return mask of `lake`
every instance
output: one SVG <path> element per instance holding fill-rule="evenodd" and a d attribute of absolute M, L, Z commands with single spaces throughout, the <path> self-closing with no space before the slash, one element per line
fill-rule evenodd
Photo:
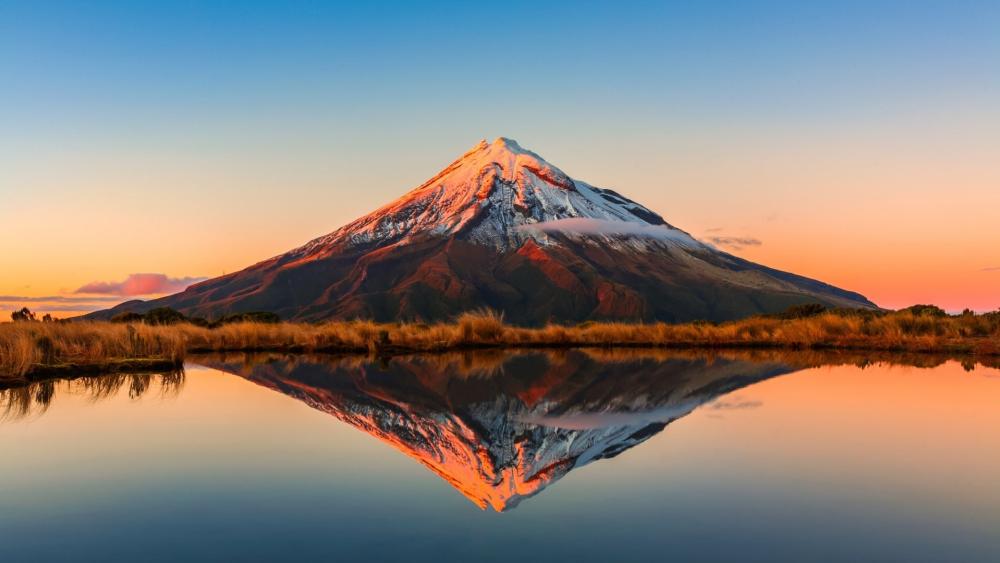
<path fill-rule="evenodd" d="M 90 377 L 0 391 L 0 561 L 26 561 L 814 561 L 1000 561 L 1000 369 L 945 358 L 809 353 L 566 350 L 462 353 L 392 358 L 244 355 L 196 358 L 181 374 Z"/>

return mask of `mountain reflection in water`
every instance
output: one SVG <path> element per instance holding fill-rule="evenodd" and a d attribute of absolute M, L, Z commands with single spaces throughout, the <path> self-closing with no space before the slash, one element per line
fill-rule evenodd
<path fill-rule="evenodd" d="M 250 354 L 203 356 L 196 363 L 238 376 L 303 402 L 385 442 L 429 468 L 478 506 L 506 512 L 574 470 L 596 460 L 611 458 L 645 441 L 702 405 L 715 409 L 753 408 L 757 403 L 741 401 L 730 393 L 756 382 L 816 365 L 851 364 L 864 367 L 876 361 L 930 367 L 947 360 L 943 357 L 918 355 L 870 356 L 864 354 L 768 351 L 727 352 L 574 349 L 554 351 L 484 351 L 386 358 Z M 84 395 L 95 401 L 113 396 L 125 388 L 133 400 L 151 392 L 164 396 L 176 395 L 184 385 L 184 373 L 90 376 L 63 382 L 41 382 L 20 388 L 0 390 L 0 418 L 17 419 L 43 414 L 55 398 L 57 385 L 64 385 L 64 392 Z"/>
<path fill-rule="evenodd" d="M 504 511 L 533 496 L 574 469 L 600 459 L 611 458 L 661 432 L 671 422 L 726 393 L 755 382 L 792 371 L 790 366 L 775 361 L 753 362 L 739 359 L 670 356 L 664 359 L 648 356 L 572 350 L 559 352 L 485 353 L 403 357 L 379 361 L 354 357 L 333 361 L 316 358 L 259 358 L 255 361 L 200 360 L 201 365 L 232 373 L 306 403 L 376 437 L 425 465 L 480 507 Z"/>
<path fill-rule="evenodd" d="M 834 352 L 747 351 L 723 353 L 705 351 L 576 349 L 553 351 L 484 351 L 376 359 L 363 357 L 251 356 L 204 358 L 197 363 L 233 374 L 296 399 L 368 433 L 422 463 L 482 509 L 490 507 L 499 512 L 510 510 L 577 468 L 597 460 L 611 458 L 643 442 L 703 404 L 717 409 L 750 408 L 756 404 L 717 398 L 765 379 L 820 365 L 851 364 L 864 367 L 877 361 L 929 367 L 946 362 L 946 357 L 912 354 L 893 355 Z M 966 369 L 973 369 L 976 362 L 966 360 Z"/>

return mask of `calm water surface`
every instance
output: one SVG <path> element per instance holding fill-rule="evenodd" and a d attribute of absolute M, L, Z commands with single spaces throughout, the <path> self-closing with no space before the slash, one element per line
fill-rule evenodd
<path fill-rule="evenodd" d="M 380 362 L 354 358 L 232 356 L 200 359 L 181 375 L 88 378 L 3 391 L 0 405 L 0 561 L 849 561 L 1000 561 L 1000 369 L 918 357 L 921 367 L 843 356 L 570 351 L 409 357 Z"/>

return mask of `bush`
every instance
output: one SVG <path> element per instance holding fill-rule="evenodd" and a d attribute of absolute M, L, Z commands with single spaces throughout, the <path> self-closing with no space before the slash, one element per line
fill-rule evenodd
<path fill-rule="evenodd" d="M 462 340 L 466 342 L 497 340 L 504 332 L 503 314 L 489 309 L 481 309 L 464 313 L 458 317 L 457 323 Z"/>
<path fill-rule="evenodd" d="M 234 323 L 251 323 L 272 324 L 279 323 L 281 319 L 278 315 L 268 312 L 250 312 L 229 314 L 215 321 L 211 321 L 200 317 L 189 317 L 174 309 L 168 307 L 154 308 L 144 314 L 133 312 L 119 313 L 111 318 L 111 322 L 118 323 L 143 323 L 149 325 L 169 325 L 181 323 L 186 323 L 205 328 L 215 328 Z"/>
<path fill-rule="evenodd" d="M 994 323 L 1000 325 L 1000 309 L 999 311 L 988 312 L 981 315 L 981 319 L 982 318 L 991 323 Z"/>
<path fill-rule="evenodd" d="M 244 313 L 238 313 L 226 315 L 214 322 L 209 326 L 213 327 L 222 326 L 228 324 L 240 322 L 247 322 L 267 324 L 275 324 L 281 321 L 280 317 L 277 314 L 269 312 L 248 312 Z"/>
<path fill-rule="evenodd" d="M 832 308 L 828 312 L 839 317 L 846 318 L 858 318 L 864 320 L 870 320 L 883 317 L 887 314 L 887 311 L 879 309 L 842 308 Z"/>
<path fill-rule="evenodd" d="M 917 304 L 901 310 L 900 312 L 908 312 L 915 316 L 923 316 L 940 318 L 948 316 L 947 312 L 937 306 L 924 304 Z"/>
<path fill-rule="evenodd" d="M 37 320 L 36 314 L 26 307 L 24 307 L 18 311 L 13 312 L 11 315 L 12 321 L 17 322 L 31 322 Z"/>
<path fill-rule="evenodd" d="M 143 315 L 133 312 L 125 312 L 114 315 L 110 320 L 114 323 L 127 323 L 142 322 L 144 319 Z"/>
<path fill-rule="evenodd" d="M 795 305 L 788 308 L 783 312 L 778 314 L 777 318 L 789 320 L 790 319 L 799 319 L 817 316 L 826 312 L 827 307 L 819 303 L 806 303 L 808 304 Z"/>
<path fill-rule="evenodd" d="M 152 309 L 143 315 L 143 322 L 152 325 L 170 325 L 188 321 L 187 317 L 181 313 L 169 307 L 161 307 Z"/>

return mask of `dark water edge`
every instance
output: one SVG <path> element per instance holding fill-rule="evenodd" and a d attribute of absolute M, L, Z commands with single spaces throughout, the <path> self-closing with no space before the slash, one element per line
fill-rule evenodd
<path fill-rule="evenodd" d="M 0 377 L 0 389 L 15 388 L 46 381 L 69 380 L 90 376 L 99 376 L 117 374 L 149 374 L 178 372 L 183 370 L 183 363 L 174 360 L 137 358 L 117 360 L 98 364 L 71 364 L 41 365 L 33 367 L 28 373 L 20 377 Z"/>

